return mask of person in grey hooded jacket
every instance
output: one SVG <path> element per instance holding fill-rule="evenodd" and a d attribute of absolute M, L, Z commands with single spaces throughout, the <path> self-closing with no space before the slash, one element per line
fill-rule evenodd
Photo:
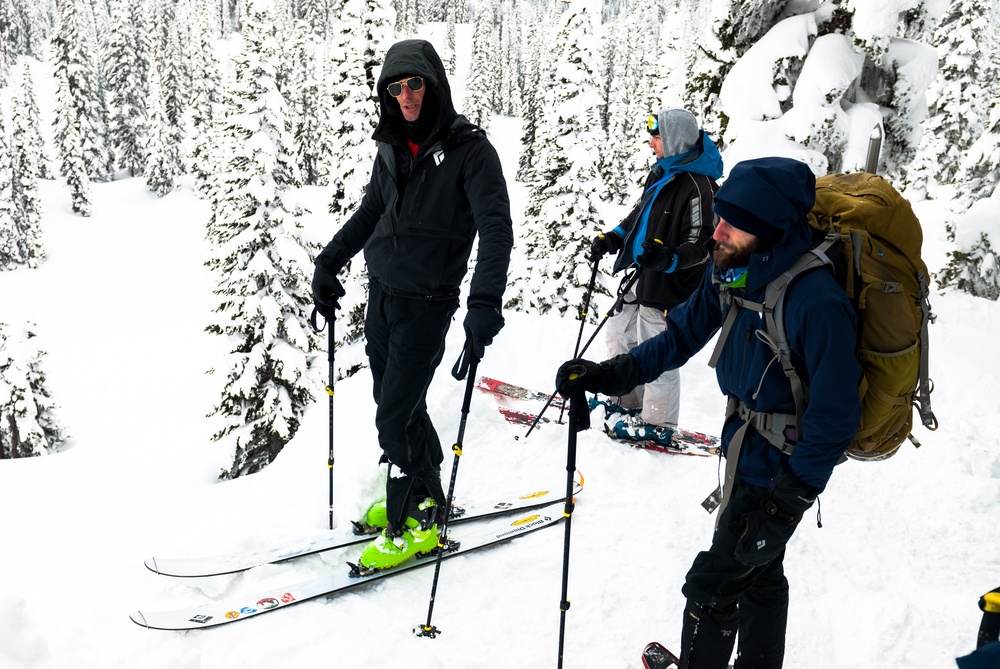
<path fill-rule="evenodd" d="M 791 385 L 764 338 L 762 317 L 750 308 L 737 310 L 716 364 L 717 381 L 730 402 L 721 437 L 727 472 L 725 495 L 710 549 L 698 554 L 687 574 L 682 591 L 686 598 L 679 659 L 681 669 L 726 669 L 738 638 L 736 669 L 780 669 L 783 663 L 789 592 L 783 569 L 786 545 L 803 516 L 823 489 L 856 433 L 862 412 L 858 392 L 861 371 L 854 351 L 857 336 L 855 311 L 830 271 L 816 270 L 803 273 L 786 291 L 785 322 L 793 365 L 810 391 L 799 433 L 785 431 L 780 448 L 768 439 L 768 417 L 796 412 Z M 561 365 L 555 383 L 561 395 L 580 402 L 585 391 L 618 394 L 683 364 L 713 339 L 733 307 L 719 298 L 722 286 L 734 297 L 762 303 L 767 284 L 785 272 L 813 245 L 807 218 L 815 199 L 815 178 L 806 164 L 787 158 L 760 158 L 736 164 L 714 198 L 718 217 L 710 270 L 692 297 L 669 313 L 667 330 L 627 352 L 600 364 L 576 358 Z"/>
<path fill-rule="evenodd" d="M 438 543 L 426 530 L 436 527 L 436 509 L 443 509 L 446 501 L 439 474 L 443 456 L 440 441 L 427 411 L 426 392 L 444 352 L 447 329 L 459 305 L 460 289 L 477 235 L 478 251 L 464 322 L 467 355 L 479 361 L 504 324 L 501 309 L 513 239 L 509 199 L 498 155 L 481 128 L 456 113 L 444 67 L 432 44 L 423 40 L 404 40 L 388 49 L 376 86 L 382 114 L 372 136 L 379 146 L 370 181 L 360 206 L 317 257 L 312 286 L 316 309 L 330 321 L 345 290 L 336 276 L 351 258 L 363 249 L 369 277 L 369 292 L 365 325 L 366 350 L 372 373 L 379 444 L 389 465 L 385 505 L 388 525 L 381 545 L 387 552 L 398 546 L 401 555 L 378 555 L 380 567 L 397 558 L 406 559 L 415 553 L 412 531 L 417 523 L 423 544 Z M 363 566 L 370 566 L 366 551 L 362 556 Z"/>
<path fill-rule="evenodd" d="M 693 114 L 681 108 L 666 108 L 649 117 L 650 146 L 656 160 L 647 177 L 640 200 L 619 226 L 592 240 L 591 259 L 595 262 L 606 253 L 616 252 L 613 274 L 637 266 L 642 270 L 634 287 L 625 298 L 621 311 L 609 319 L 605 336 L 609 356 L 620 354 L 661 332 L 666 327 L 666 314 L 689 297 L 698 286 L 708 265 L 710 243 L 715 221 L 711 203 L 723 170 L 723 161 L 715 144 L 699 126 Z M 680 370 L 672 369 L 620 398 L 604 402 L 609 414 L 616 413 L 621 417 L 610 429 L 620 438 L 669 442 L 670 428 L 678 424 L 680 400 Z"/>

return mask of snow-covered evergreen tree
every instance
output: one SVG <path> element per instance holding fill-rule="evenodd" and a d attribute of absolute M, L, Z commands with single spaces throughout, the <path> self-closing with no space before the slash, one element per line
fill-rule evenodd
<path fill-rule="evenodd" d="M 985 129 L 991 94 L 997 91 L 996 82 L 1000 75 L 995 58 L 988 46 L 988 32 L 997 28 L 988 24 L 989 3 L 973 0 L 953 0 L 934 31 L 933 42 L 940 59 L 939 73 L 928 92 L 929 108 L 921 154 L 934 170 L 933 177 L 938 183 L 946 183 L 952 180 L 973 142 L 980 137 Z"/>
<path fill-rule="evenodd" d="M 499 79 L 494 113 L 510 116 L 515 116 L 519 114 L 521 64 L 520 51 L 520 13 L 517 5 L 511 0 L 503 0 L 500 10 L 499 67 Z"/>
<path fill-rule="evenodd" d="M 601 189 L 599 166 L 603 133 L 600 127 L 600 108 L 603 103 L 598 85 L 599 62 L 594 18 L 599 12 L 586 0 L 569 0 L 560 16 L 554 50 L 553 85 L 545 91 L 543 104 L 545 129 L 531 192 L 532 208 L 538 211 L 538 218 L 525 227 L 524 246 L 531 272 L 515 275 L 509 304 L 544 313 L 554 309 L 562 313 L 581 307 L 590 275 L 590 264 L 586 261 L 591 240 L 603 227 L 597 194 Z"/>
<path fill-rule="evenodd" d="M 221 184 L 209 237 L 215 243 L 214 257 L 207 263 L 219 280 L 215 293 L 222 299 L 208 331 L 224 336 L 235 345 L 222 371 L 227 378 L 216 413 L 222 427 L 213 436 L 232 453 L 231 465 L 220 477 L 231 478 L 253 473 L 269 465 L 298 430 L 304 409 L 314 400 L 312 388 L 317 380 L 310 369 L 319 343 L 307 323 L 313 300 L 309 289 L 312 267 L 310 253 L 301 245 L 299 211 L 291 200 L 291 190 L 299 185 L 285 103 L 275 83 L 279 52 L 272 0 L 254 0 L 248 5 L 241 52 L 233 58 L 237 78 L 227 96 L 226 130 L 231 153 Z"/>
<path fill-rule="evenodd" d="M 113 8 L 111 28 L 104 60 L 104 78 L 110 94 L 110 129 L 113 149 L 119 167 L 131 176 L 141 175 L 146 162 L 147 84 L 150 57 L 147 34 L 140 0 L 116 0 Z"/>
<path fill-rule="evenodd" d="M 143 172 L 148 188 L 160 198 L 174 191 L 177 178 L 181 175 L 177 144 L 172 139 L 172 125 L 168 118 L 164 97 L 157 68 L 152 68 L 149 73 L 147 105 L 148 109 L 146 163 Z"/>
<path fill-rule="evenodd" d="M 417 14 L 418 10 L 417 0 L 393 0 L 393 5 L 396 11 L 395 30 L 397 34 L 405 38 L 413 35 L 419 22 Z"/>
<path fill-rule="evenodd" d="M 30 69 L 25 65 L 22 69 L 21 84 L 12 100 L 11 138 L 12 190 L 19 257 L 29 267 L 35 268 L 45 256 L 42 240 L 41 221 L 42 208 L 38 189 L 39 169 L 37 145 L 38 119 L 31 117 L 32 107 L 28 100 L 32 98 Z"/>
<path fill-rule="evenodd" d="M 55 178 L 50 168 L 43 137 L 41 131 L 41 115 L 37 100 L 31 69 L 27 61 L 22 69 L 21 102 L 27 129 L 25 141 L 30 148 L 30 152 L 34 154 L 38 170 L 38 177 L 42 179 L 51 179 Z"/>
<path fill-rule="evenodd" d="M 936 55 L 931 46 L 894 36 L 900 28 L 897 7 L 889 11 L 875 12 L 872 4 L 849 2 L 843 7 L 825 4 L 814 10 L 782 18 L 741 56 L 729 71 L 720 93 L 728 124 L 723 137 L 730 162 L 760 155 L 763 150 L 794 156 L 810 164 L 817 173 L 862 169 L 872 126 L 882 126 L 885 135 L 879 169 L 898 184 L 903 184 L 920 138 L 919 122 L 926 116 L 925 92 L 936 71 Z M 828 63 L 837 62 L 840 67 L 831 70 Z M 740 144 L 743 137 L 752 138 L 748 144 Z"/>
<path fill-rule="evenodd" d="M 537 133 L 542 114 L 541 106 L 543 91 L 542 82 L 548 82 L 549 76 L 548 60 L 542 56 L 546 53 L 546 41 L 540 23 L 540 17 L 536 11 L 530 11 L 526 17 L 524 39 L 526 54 L 522 65 L 524 74 L 523 91 L 520 111 L 522 126 L 518 167 L 516 174 L 516 180 L 529 184 L 535 181 Z"/>
<path fill-rule="evenodd" d="M 8 86 L 11 80 L 11 75 L 18 53 L 19 34 L 21 27 L 11 2 L 0 2 L 0 89 Z"/>
<path fill-rule="evenodd" d="M 639 178 L 632 168 L 634 157 L 641 144 L 642 132 L 641 119 L 656 111 L 655 106 L 648 110 L 636 106 L 637 91 L 639 79 L 636 69 L 642 65 L 644 59 L 634 57 L 637 52 L 634 47 L 638 42 L 632 38 L 640 33 L 641 24 L 637 26 L 627 11 L 622 11 L 608 28 L 606 71 L 611 85 L 607 88 L 606 143 L 602 156 L 601 171 L 604 189 L 602 191 L 604 199 L 617 204 L 624 204 L 634 197 L 636 183 Z"/>
<path fill-rule="evenodd" d="M 960 184 L 959 201 L 961 206 L 995 194 L 1000 183 L 1000 103 L 994 95 L 987 128 L 973 144 L 960 162 L 956 180 Z"/>
<path fill-rule="evenodd" d="M 324 42 L 330 33 L 331 23 L 331 19 L 330 12 L 332 4 L 330 0 L 304 0 L 302 4 L 301 18 L 304 19 L 314 37 L 320 42 Z"/>
<path fill-rule="evenodd" d="M 159 73 L 164 109 L 169 131 L 168 140 L 172 149 L 164 158 L 174 163 L 164 168 L 169 172 L 179 174 L 184 172 L 183 166 L 185 161 L 184 148 L 187 135 L 187 108 L 192 95 L 192 77 L 188 67 L 186 55 L 190 50 L 187 28 L 192 24 L 191 14 L 186 11 L 186 3 L 177 3 L 172 12 L 174 19 L 167 29 L 165 47 L 156 60 L 155 66 Z"/>
<path fill-rule="evenodd" d="M 1000 1 L 991 0 L 988 4 L 988 11 L 985 15 L 991 29 L 986 32 L 978 43 L 981 50 L 976 59 L 983 77 L 980 83 L 983 88 L 982 97 L 987 105 L 983 111 L 986 117 L 983 130 L 960 158 L 956 175 L 958 202 L 959 207 L 964 209 L 977 200 L 994 196 L 1000 179 L 1000 33 L 996 30 L 1000 17 Z M 962 114 L 961 110 L 952 110 L 957 114 Z"/>
<path fill-rule="evenodd" d="M 56 95 L 57 101 L 66 101 L 65 110 L 67 121 L 57 132 L 56 141 L 58 149 L 61 154 L 61 171 L 65 176 L 70 190 L 73 212 L 89 218 L 92 208 L 92 187 L 83 150 L 85 140 L 80 130 L 80 124 L 68 122 L 68 118 L 72 111 L 72 95 L 69 81 L 65 78 L 56 79 L 57 90 Z"/>
<path fill-rule="evenodd" d="M 1000 299 L 1000 234 L 997 234 L 996 215 L 999 191 L 993 197 L 976 201 L 959 219 L 955 224 L 946 226 L 949 236 L 955 243 L 955 250 L 948 252 L 949 262 L 936 278 L 940 288 L 953 287 L 976 296 L 996 301 Z"/>
<path fill-rule="evenodd" d="M 211 29 L 213 22 L 204 4 L 199 4 L 192 27 L 193 33 L 192 41 L 201 57 L 192 60 L 192 98 L 190 102 L 190 125 L 192 150 L 189 156 L 190 170 L 194 176 L 197 190 L 204 195 L 209 194 L 212 186 L 212 175 L 220 166 L 213 156 L 213 151 L 217 144 L 215 131 L 216 109 L 220 101 L 220 92 L 223 88 L 223 79 Z"/>
<path fill-rule="evenodd" d="M 30 56 L 40 60 L 44 58 L 46 48 L 53 30 L 55 13 L 52 9 L 54 2 L 50 0 L 43 2 L 37 2 L 30 0 L 19 0 L 9 4 L 12 8 L 16 28 L 10 37 L 16 41 L 17 53 Z"/>
<path fill-rule="evenodd" d="M 13 190 L 13 176 L 11 166 L 11 153 L 7 137 L 6 123 L 0 106 L 0 269 L 15 269 L 22 261 L 18 241 L 19 236 L 16 223 Z"/>
<path fill-rule="evenodd" d="M 378 121 L 379 104 L 375 94 L 376 73 L 392 41 L 392 15 L 370 0 L 347 0 L 342 9 L 337 29 L 337 47 L 334 51 L 330 63 L 335 82 L 332 89 L 333 107 L 339 111 L 330 179 L 333 193 L 329 208 L 339 226 L 360 204 L 369 180 L 376 152 L 371 136 Z M 343 280 L 347 294 L 341 301 L 342 309 L 338 317 L 336 337 L 337 354 L 336 361 L 338 378 L 352 374 L 368 364 L 363 349 L 363 328 L 367 291 L 367 275 L 363 259 L 359 255 L 346 266 L 347 276 Z"/>
<path fill-rule="evenodd" d="M 456 10 L 454 2 L 447 2 L 446 37 L 441 54 L 442 60 L 448 74 L 452 76 L 456 73 L 456 19 L 455 12 Z"/>
<path fill-rule="evenodd" d="M 330 176 L 333 193 L 328 212 L 337 215 L 353 213 L 363 196 L 370 174 L 375 151 L 371 135 L 378 121 L 379 105 L 375 92 L 376 72 L 392 40 L 392 16 L 371 0 L 347 0 L 342 9 L 338 25 L 337 46 L 332 55 L 334 78 L 332 90 L 332 105 L 339 113 L 333 145 L 332 172 Z"/>
<path fill-rule="evenodd" d="M 86 0 L 59 0 L 60 17 L 58 33 L 53 40 L 52 49 L 54 64 L 53 75 L 57 84 L 55 130 L 55 141 L 61 163 L 61 171 L 70 180 L 74 195 L 74 210 L 85 215 L 83 201 L 90 198 L 85 196 L 81 178 L 77 174 L 81 167 L 87 179 L 108 180 L 113 168 L 107 130 L 108 112 L 100 82 L 96 44 L 90 5 Z"/>
<path fill-rule="evenodd" d="M 65 441 L 66 436 L 56 416 L 57 408 L 47 388 L 46 376 L 42 362 L 45 354 L 39 347 L 33 322 L 20 326 L 10 326 L 0 322 L 0 459 L 39 456 L 56 450 Z"/>
<path fill-rule="evenodd" d="M 490 127 L 490 117 L 493 111 L 496 88 L 498 84 L 496 63 L 498 54 L 495 30 L 495 5 L 491 0 L 481 4 L 478 8 L 472 40 L 472 58 L 466 81 L 466 93 L 463 111 L 467 118 L 487 131 Z"/>
<path fill-rule="evenodd" d="M 293 31 L 293 44 L 289 50 L 293 63 L 290 89 L 286 97 L 289 101 L 289 110 L 292 117 L 292 130 L 297 148 L 297 161 L 304 185 L 327 185 L 332 161 L 332 138 L 336 132 L 331 117 L 333 111 L 328 88 L 322 75 L 322 64 L 319 60 L 321 46 L 316 40 L 314 34 L 305 21 L 297 21 Z"/>

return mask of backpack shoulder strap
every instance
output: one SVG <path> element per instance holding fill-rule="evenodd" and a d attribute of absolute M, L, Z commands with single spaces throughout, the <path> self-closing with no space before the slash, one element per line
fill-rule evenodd
<path fill-rule="evenodd" d="M 803 413 L 810 393 L 792 364 L 791 353 L 784 321 L 784 298 L 789 287 L 801 274 L 816 268 L 832 264 L 826 253 L 836 238 L 832 236 L 824 240 L 821 244 L 805 253 L 790 267 L 767 285 L 763 304 L 736 296 L 724 287 L 720 287 L 720 303 L 730 306 L 708 365 L 712 368 L 716 366 L 733 324 L 740 309 L 752 309 L 763 316 L 766 329 L 757 331 L 757 336 L 771 349 L 789 381 L 796 407 L 795 429 L 800 432 Z"/>
<path fill-rule="evenodd" d="M 797 434 L 801 434 L 802 421 L 806 405 L 809 401 L 809 389 L 803 382 L 792 362 L 784 316 L 785 294 L 792 283 L 803 274 L 819 267 L 833 266 L 826 252 L 835 240 L 829 237 L 818 246 L 803 254 L 793 266 L 769 284 L 767 289 L 768 295 L 774 290 L 774 305 L 770 313 L 765 314 L 766 333 L 761 337 L 771 349 L 782 366 L 783 371 L 789 381 L 796 408 L 795 427 Z"/>

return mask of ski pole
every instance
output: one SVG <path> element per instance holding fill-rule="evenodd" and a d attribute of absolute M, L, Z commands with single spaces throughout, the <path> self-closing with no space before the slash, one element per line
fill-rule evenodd
<path fill-rule="evenodd" d="M 567 485 L 564 511 L 565 525 L 561 599 L 560 604 L 560 623 L 557 668 L 561 669 L 563 665 L 566 613 L 570 606 L 568 595 L 569 558 L 571 533 L 571 520 L 576 501 L 573 496 L 574 482 L 574 476 L 576 469 L 577 435 L 581 425 L 580 416 L 581 410 L 588 420 L 585 424 L 589 423 L 589 408 L 587 404 L 585 395 L 582 391 L 570 398 L 570 411 L 568 424 L 567 473 Z"/>
<path fill-rule="evenodd" d="M 426 623 L 418 626 L 414 630 L 415 636 L 422 637 L 435 638 L 441 631 L 431 624 L 442 559 L 446 551 L 448 523 L 450 517 L 459 463 L 462 452 L 464 436 L 468 416 L 470 411 L 471 399 L 475 383 L 478 360 L 474 355 L 472 342 L 471 338 L 466 341 L 466 347 L 456 366 L 456 370 L 461 366 L 463 357 L 468 361 L 467 379 L 461 412 L 461 416 L 456 441 L 452 448 L 455 455 L 452 468 L 442 524 L 442 528 L 439 534 L 435 567 L 430 596 Z"/>
<path fill-rule="evenodd" d="M 328 395 L 328 436 L 329 442 L 328 453 L 329 491 L 329 529 L 333 530 L 335 525 L 334 510 L 334 477 L 333 473 L 334 457 L 334 398 L 335 376 L 334 354 L 335 344 L 334 325 L 332 320 L 325 321 L 329 325 L 328 340 L 328 383 L 325 389 Z M 313 328 L 317 333 L 322 331 L 317 322 L 317 310 L 314 308 L 310 317 L 310 322 Z"/>
<path fill-rule="evenodd" d="M 638 279 L 642 271 L 641 266 L 635 272 L 627 281 L 620 292 L 615 302 L 598 325 L 596 329 L 581 350 L 574 355 L 574 358 L 582 356 L 586 351 L 594 340 L 599 332 L 610 318 L 621 306 L 628 292 Z M 524 436 L 525 440 L 540 421 L 542 416 L 554 399 L 556 391 L 553 391 Z"/>
<path fill-rule="evenodd" d="M 334 482 L 333 468 L 334 464 L 334 400 L 335 376 L 334 353 L 335 344 L 334 325 L 330 321 L 328 337 L 328 384 L 326 388 L 328 396 L 328 466 L 329 488 L 329 529 L 333 529 L 335 525 Z"/>
<path fill-rule="evenodd" d="M 873 129 L 870 138 L 866 159 L 865 172 L 872 174 L 877 174 L 877 170 L 882 141 L 882 132 L 880 124 L 876 124 Z"/>
<path fill-rule="evenodd" d="M 587 290 L 585 294 L 582 308 L 580 314 L 580 318 L 581 322 L 576 343 L 574 349 L 573 359 L 578 357 L 584 329 L 589 312 L 590 301 L 592 297 L 596 282 L 600 258 L 594 258 L 592 271 Z M 561 425 L 565 407 L 565 403 L 560 410 L 560 416 L 558 421 Z"/>
<path fill-rule="evenodd" d="M 979 605 L 983 613 L 977 640 L 977 649 L 991 643 L 997 642 L 1000 637 L 1000 588 L 997 588 L 992 591 L 984 595 L 980 598 Z"/>

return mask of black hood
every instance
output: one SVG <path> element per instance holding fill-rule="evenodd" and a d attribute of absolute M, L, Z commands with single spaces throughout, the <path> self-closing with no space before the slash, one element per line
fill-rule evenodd
<path fill-rule="evenodd" d="M 454 120 L 456 116 L 450 88 L 443 63 L 433 46 L 428 41 L 415 39 L 397 42 L 387 52 L 377 83 L 377 89 L 380 105 L 380 118 L 372 139 L 398 144 L 403 143 L 407 136 L 418 143 L 437 138 Z M 410 125 L 403 117 L 396 99 L 389 95 L 386 89 L 388 84 L 400 80 L 408 75 L 423 76 L 427 86 L 419 120 Z"/>

